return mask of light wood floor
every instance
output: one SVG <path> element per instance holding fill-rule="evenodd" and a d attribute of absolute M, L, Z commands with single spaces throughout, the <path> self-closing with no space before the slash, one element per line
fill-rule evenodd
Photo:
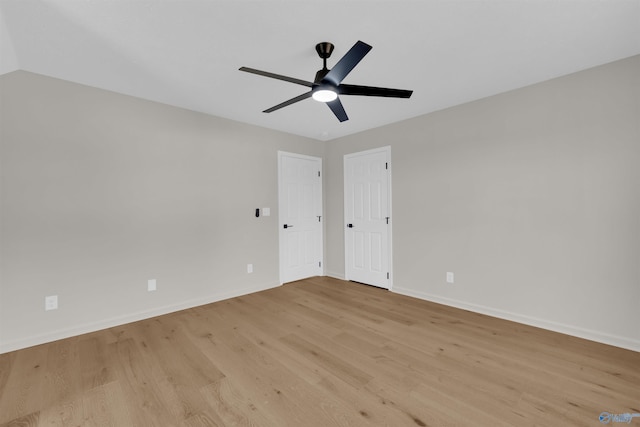
<path fill-rule="evenodd" d="M 640 353 L 620 349 L 406 297 L 370 287 L 328 278 L 313 278 L 269 290 L 135 323 L 0 355 L 0 426 L 292 426 L 296 427 L 331 426 L 599 426 L 599 413 L 640 412 Z"/>

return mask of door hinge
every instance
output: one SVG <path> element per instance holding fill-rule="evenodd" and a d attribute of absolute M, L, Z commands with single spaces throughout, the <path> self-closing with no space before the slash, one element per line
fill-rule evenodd
<path fill-rule="evenodd" d="M 318 177 L 322 176 L 321 175 L 321 173 L 319 170 L 318 172 Z"/>
<path fill-rule="evenodd" d="M 321 262 L 318 263 L 320 268 L 321 268 Z"/>
<path fill-rule="evenodd" d="M 387 279 L 389 279 L 390 275 L 388 271 L 387 274 Z"/>
<path fill-rule="evenodd" d="M 386 162 L 385 165 L 385 169 L 388 169 L 388 162 Z"/>
<path fill-rule="evenodd" d="M 386 217 L 386 224 L 389 224 L 389 221 L 390 217 Z"/>

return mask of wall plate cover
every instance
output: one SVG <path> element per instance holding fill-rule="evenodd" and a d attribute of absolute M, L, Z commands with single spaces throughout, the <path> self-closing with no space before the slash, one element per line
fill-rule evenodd
<path fill-rule="evenodd" d="M 58 309 L 58 296 L 56 295 L 52 295 L 54 296 L 49 296 L 45 297 L 45 311 L 54 310 Z"/>

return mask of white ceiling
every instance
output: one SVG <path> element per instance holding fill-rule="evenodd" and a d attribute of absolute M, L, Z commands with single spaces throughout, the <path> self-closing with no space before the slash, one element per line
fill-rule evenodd
<path fill-rule="evenodd" d="M 640 53 L 640 0 L 543 0 L 307 1 L 129 0 L 0 0 L 0 74 L 20 69 L 320 140 L 329 140 L 553 78 Z M 341 124 L 326 106 L 309 99 L 269 114 L 260 111 L 309 90 L 302 86 L 237 71 L 241 65 L 311 81 L 322 63 L 314 49 L 317 42 L 329 41 L 336 45 L 329 68 L 359 39 L 374 47 L 346 79 L 345 83 L 415 90 L 410 100 L 349 96 L 341 97 L 350 120 Z"/>

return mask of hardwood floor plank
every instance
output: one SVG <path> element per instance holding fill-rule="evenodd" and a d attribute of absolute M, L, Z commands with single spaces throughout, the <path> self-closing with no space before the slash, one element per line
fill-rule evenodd
<path fill-rule="evenodd" d="M 512 416 L 505 417 L 505 415 L 497 416 L 492 412 L 492 405 L 488 407 L 482 405 L 485 402 L 475 400 L 478 396 L 474 394 L 470 397 L 460 398 L 448 389 L 443 388 L 439 383 L 431 385 L 427 383 L 421 383 L 410 392 L 411 396 L 423 405 L 429 417 L 433 417 L 437 415 L 436 419 L 432 418 L 426 418 L 430 425 L 460 425 L 497 426 L 522 425 L 522 421 L 516 417 Z M 504 405 L 504 403 L 498 403 L 490 397 L 484 400 L 488 400 L 499 405 Z"/>
<path fill-rule="evenodd" d="M 208 405 L 199 391 L 200 387 L 221 379 L 224 375 L 196 347 L 181 330 L 181 327 L 172 316 L 169 316 L 139 323 L 135 328 L 134 334 L 142 345 L 140 350 L 146 360 L 158 367 L 153 373 L 154 379 L 161 395 L 166 409 L 170 411 L 175 419 L 182 421 L 191 419 L 190 423 L 197 422 L 216 422 L 207 415 Z"/>
<path fill-rule="evenodd" d="M 251 388 L 242 390 L 252 401 L 262 417 L 276 420 L 274 426 L 286 419 L 286 425 L 309 425 L 309 419 L 321 419 L 322 417 L 317 406 L 302 408 L 298 400 L 299 393 L 297 389 L 304 389 L 305 385 L 300 379 L 289 374 L 280 362 L 270 357 L 259 349 L 259 347 L 243 337 L 239 331 L 235 329 L 224 334 L 222 346 L 226 350 L 223 356 L 219 350 L 213 356 L 219 361 L 226 376 L 230 381 L 242 384 L 251 384 Z"/>
<path fill-rule="evenodd" d="M 90 389 L 83 394 L 84 419 L 82 424 L 70 424 L 68 425 L 127 427 L 132 427 L 137 426 L 131 416 L 130 410 L 126 401 L 127 395 L 121 387 L 119 382 L 111 382 Z"/>
<path fill-rule="evenodd" d="M 143 356 L 138 344 L 131 338 L 107 345 L 107 350 L 110 366 L 117 378 L 123 394 L 127 397 L 124 404 L 127 411 L 130 415 L 134 426 L 147 425 L 162 425 L 173 418 L 168 410 L 157 383 L 156 376 L 161 374 L 161 368 Z"/>
<path fill-rule="evenodd" d="M 259 322 L 260 327 L 255 328 L 256 322 L 251 321 L 251 313 L 255 313 L 247 302 L 244 296 L 240 305 L 249 309 L 249 313 L 244 312 L 232 303 L 224 305 L 229 310 L 222 314 L 228 326 L 228 332 L 233 335 L 222 340 L 222 346 L 235 341 L 244 342 L 242 348 L 253 345 L 261 351 L 247 351 L 246 354 L 253 355 L 263 353 L 272 357 L 267 357 L 263 360 L 269 363 L 269 371 L 275 370 L 278 375 L 273 375 L 268 379 L 271 389 L 265 387 L 265 395 L 269 395 L 274 390 L 280 400 L 294 398 L 288 405 L 288 410 L 295 412 L 300 411 L 301 421 L 292 422 L 284 425 L 294 425 L 298 422 L 311 426 L 337 425 L 352 426 L 365 425 L 359 414 L 353 411 L 348 411 L 349 405 L 331 395 L 319 393 L 317 389 L 308 386 L 318 380 L 309 381 L 307 374 L 313 371 L 316 376 L 321 379 L 325 376 L 330 374 L 312 363 L 305 365 L 297 362 L 297 353 L 293 353 L 278 341 L 268 340 L 268 334 L 275 334 L 274 330 L 263 322 Z M 288 330 L 297 330 L 297 325 L 293 325 L 290 329 L 286 328 L 282 331 L 278 331 L 277 335 L 282 333 L 289 334 Z M 256 381 L 264 372 L 254 372 Z M 244 363 L 245 366 L 252 366 L 263 362 Z M 307 402 L 303 408 L 297 408 L 299 402 Z M 274 425 L 283 425 L 283 420 L 279 419 Z M 309 402 L 314 402 L 313 411 L 309 406 Z M 225 374 L 231 371 L 225 369 Z"/>
<path fill-rule="evenodd" d="M 275 330 L 270 328 L 270 324 L 266 324 L 262 322 L 258 323 L 254 319 L 248 318 L 241 312 L 235 311 L 233 315 L 235 318 L 234 325 L 242 331 L 242 335 L 259 348 L 275 360 L 279 360 L 287 369 L 292 370 L 303 380 L 310 384 L 315 384 L 323 378 L 327 373 L 321 370 L 307 359 L 297 353 L 291 352 L 289 348 L 276 339 L 272 339 L 272 337 L 280 336 L 280 332 L 276 333 Z M 206 338 L 213 341 L 214 337 L 211 335 Z M 281 332 L 285 334 L 289 332 Z"/>
<path fill-rule="evenodd" d="M 2 406 L 3 398 L 4 394 L 9 392 L 7 385 L 12 368 L 13 368 L 17 353 L 15 352 L 6 353 L 0 354 L 0 410 L 2 410 Z M 0 422 L 2 422 L 2 416 L 0 416 Z"/>
<path fill-rule="evenodd" d="M 209 384 L 200 389 L 203 397 L 209 404 L 212 410 L 221 421 L 222 426 L 255 427 L 273 425 L 268 423 L 268 420 L 260 417 L 256 417 L 255 404 L 243 393 L 226 377 Z"/>
<path fill-rule="evenodd" d="M 179 425 L 186 427 L 224 427 L 226 424 L 220 424 L 215 421 L 217 417 L 213 414 L 206 412 L 208 413 L 198 413 L 192 415 Z"/>
<path fill-rule="evenodd" d="M 108 362 L 106 358 L 107 352 L 107 344 L 104 338 L 105 333 L 92 333 L 78 339 L 79 362 L 78 366 L 82 376 L 82 388 L 86 390 L 103 385 L 115 379 Z"/>
<path fill-rule="evenodd" d="M 47 345 L 40 345 L 23 350 L 13 361 L 0 402 L 0 423 L 23 418 L 31 422 L 34 418 L 33 414 L 39 415 L 44 397 L 44 389 L 46 385 L 45 370 L 48 349 Z"/>
<path fill-rule="evenodd" d="M 39 411 L 34 413 L 30 414 L 15 419 L 2 424 L 0 424 L 0 427 L 37 427 L 39 424 Z"/>
<path fill-rule="evenodd" d="M 342 426 L 529 426 L 552 425 L 575 426 L 600 425 L 596 418 L 603 410 L 613 413 L 640 412 L 640 353 L 634 352 L 404 296 L 381 289 L 325 277 L 316 277 L 260 292 L 14 352 L 0 355 L 0 426 L 176 426 L 311 427 Z"/>
<path fill-rule="evenodd" d="M 334 348 L 330 351 L 318 345 L 308 341 L 295 334 L 291 334 L 281 338 L 281 341 L 288 345 L 291 349 L 303 355 L 340 379 L 357 388 L 360 388 L 373 378 L 371 375 L 365 372 L 354 365 L 333 354 Z"/>
<path fill-rule="evenodd" d="M 46 390 L 58 390 L 55 394 L 44 393 L 43 409 L 40 414 L 40 425 L 54 427 L 78 426 L 83 424 L 83 416 L 84 412 L 82 396 L 78 391 L 82 389 L 82 373 L 78 368 L 81 359 L 78 349 L 78 340 L 70 339 L 55 342 L 48 346 L 46 365 Z"/>

